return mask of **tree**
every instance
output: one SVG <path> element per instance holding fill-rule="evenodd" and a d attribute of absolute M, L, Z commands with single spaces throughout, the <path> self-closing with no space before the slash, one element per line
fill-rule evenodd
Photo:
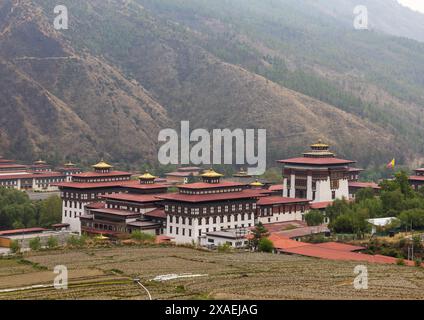
<path fill-rule="evenodd" d="M 252 231 L 253 237 L 253 238 L 251 241 L 251 247 L 256 250 L 258 247 L 260 240 L 265 237 L 269 236 L 269 232 L 268 231 L 263 225 L 260 221 L 255 227 L 256 228 Z"/>
<path fill-rule="evenodd" d="M 405 197 L 405 198 L 409 198 L 414 197 L 414 192 L 409 182 L 409 178 L 407 173 L 404 171 L 400 171 L 395 174 L 395 181 L 399 187 L 399 188 L 401 192 Z"/>
<path fill-rule="evenodd" d="M 259 240 L 258 249 L 261 252 L 272 252 L 274 248 L 273 242 L 269 239 L 267 238 L 263 238 Z"/>
<path fill-rule="evenodd" d="M 363 188 L 365 189 L 360 189 L 356 194 L 355 198 L 356 202 L 360 202 L 369 199 L 373 199 L 374 197 L 374 192 L 372 188 Z"/>
<path fill-rule="evenodd" d="M 401 226 L 407 229 L 422 228 L 424 227 L 424 210 L 422 209 L 409 209 L 411 210 L 406 210 L 400 213 L 398 217 L 401 222 Z"/>
<path fill-rule="evenodd" d="M 352 223 L 350 217 L 347 215 L 341 215 L 332 220 L 331 220 L 329 225 L 330 229 L 337 233 L 352 233 L 353 228 L 352 227 Z"/>
<path fill-rule="evenodd" d="M 48 227 L 52 225 L 61 221 L 62 209 L 62 202 L 59 196 L 52 196 L 48 198 L 39 202 L 39 225 L 44 227 Z"/>
<path fill-rule="evenodd" d="M 326 215 L 329 219 L 331 221 L 338 217 L 339 216 L 346 213 L 349 209 L 349 204 L 345 199 L 339 200 L 341 199 L 336 199 L 332 204 L 325 209 Z"/>
<path fill-rule="evenodd" d="M 307 213 L 304 216 L 308 226 L 317 226 L 322 224 L 324 220 L 324 216 L 323 215 L 320 211 L 316 210 L 312 210 Z"/>
<path fill-rule="evenodd" d="M 383 207 L 383 210 L 386 212 L 391 211 L 395 213 L 399 212 L 403 209 L 402 206 L 404 198 L 403 194 L 402 193 L 398 188 L 397 190 L 391 191 L 386 191 L 381 193 L 381 199 Z"/>

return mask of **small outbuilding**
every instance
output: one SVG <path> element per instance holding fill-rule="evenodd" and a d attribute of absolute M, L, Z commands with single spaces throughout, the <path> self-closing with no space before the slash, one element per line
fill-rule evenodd
<path fill-rule="evenodd" d="M 385 227 L 389 225 L 394 221 L 398 221 L 399 220 L 395 217 L 386 217 L 384 218 L 378 218 L 368 219 L 367 222 L 371 224 L 372 228 L 372 232 L 370 233 L 374 234 L 377 233 L 377 229 Z"/>

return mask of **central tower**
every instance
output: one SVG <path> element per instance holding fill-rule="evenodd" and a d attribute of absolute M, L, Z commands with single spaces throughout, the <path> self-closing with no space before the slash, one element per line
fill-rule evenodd
<path fill-rule="evenodd" d="M 304 153 L 302 157 L 286 159 L 278 162 L 283 164 L 283 196 L 294 198 L 305 198 L 314 202 L 321 202 L 332 201 L 336 199 L 349 198 L 349 190 L 348 186 L 349 172 L 349 165 L 355 163 L 354 161 L 336 158 L 335 154 L 330 151 L 329 145 L 320 141 L 310 146 L 310 150 Z"/>

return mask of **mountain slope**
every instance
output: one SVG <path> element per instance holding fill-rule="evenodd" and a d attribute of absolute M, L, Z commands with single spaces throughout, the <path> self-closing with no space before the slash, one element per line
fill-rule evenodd
<path fill-rule="evenodd" d="M 88 161 L 103 154 L 115 162 L 136 163 L 156 160 L 157 134 L 161 128 L 178 127 L 181 120 L 191 120 L 191 128 L 264 128 L 268 130 L 269 162 L 301 152 L 309 144 L 320 137 L 332 144 L 340 156 L 358 159 L 365 166 L 386 161 L 394 156 L 408 163 L 421 161 L 423 146 L 415 142 L 424 135 L 422 125 L 422 98 L 420 73 L 424 65 L 420 57 L 424 47 L 412 41 L 371 33 L 357 33 L 341 28 L 342 22 L 326 17 L 317 18 L 304 13 L 294 1 L 217 0 L 212 2 L 199 0 L 135 0 L 131 1 L 73 0 L 67 1 L 70 17 L 69 31 L 52 30 L 53 9 L 57 2 L 51 0 L 13 1 L 9 0 L 0 5 L 0 64 L 7 72 L 0 74 L 3 86 L 0 98 L 0 111 L 13 114 L 0 120 L 4 123 L 0 136 L 0 146 L 14 155 L 24 152 L 26 159 L 48 151 L 51 157 L 69 157 Z M 383 59 L 375 53 L 382 46 Z M 372 59 L 364 65 L 356 65 L 365 59 Z M 330 40 L 323 34 L 330 30 Z M 391 76 L 392 66 L 398 76 Z M 416 57 L 414 64 L 407 62 Z M 344 47 L 338 48 L 337 41 Z"/>
<path fill-rule="evenodd" d="M 42 15 L 42 11 L 28 2 L 21 2 L 10 10 L 7 5 L 0 9 L 2 16 L 6 16 L 5 22 L 1 27 L 1 44 L 0 48 L 1 66 L 8 72 L 2 73 L 2 94 L 0 98 L 0 105 L 6 117 L 2 117 L 4 132 L 2 142 L 3 147 L 9 145 L 12 153 L 24 153 L 24 158 L 31 158 L 43 153 L 55 158 L 77 158 L 92 162 L 102 155 L 114 160 L 135 161 L 154 159 L 157 135 L 159 128 L 167 124 L 168 119 L 165 110 L 147 94 L 145 90 L 135 81 L 130 81 L 114 67 L 109 65 L 100 57 L 91 56 L 88 52 L 77 52 L 53 29 L 49 21 Z M 17 143 L 16 133 L 21 137 Z M 14 109 L 8 112 L 7 108 Z"/>

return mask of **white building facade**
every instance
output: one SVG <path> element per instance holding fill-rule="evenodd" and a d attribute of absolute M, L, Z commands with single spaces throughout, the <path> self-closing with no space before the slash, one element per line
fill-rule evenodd
<path fill-rule="evenodd" d="M 180 186 L 178 193 L 161 195 L 159 198 L 163 199 L 164 209 L 167 216 L 166 227 L 166 235 L 172 237 L 177 244 L 191 243 L 202 244 L 203 240 L 208 232 L 214 232 L 227 229 L 232 229 L 253 227 L 255 222 L 256 204 L 257 192 L 247 189 L 247 185 L 238 182 L 220 181 L 222 175 L 217 173 L 212 170 L 202 174 L 203 182 L 187 184 Z"/>

